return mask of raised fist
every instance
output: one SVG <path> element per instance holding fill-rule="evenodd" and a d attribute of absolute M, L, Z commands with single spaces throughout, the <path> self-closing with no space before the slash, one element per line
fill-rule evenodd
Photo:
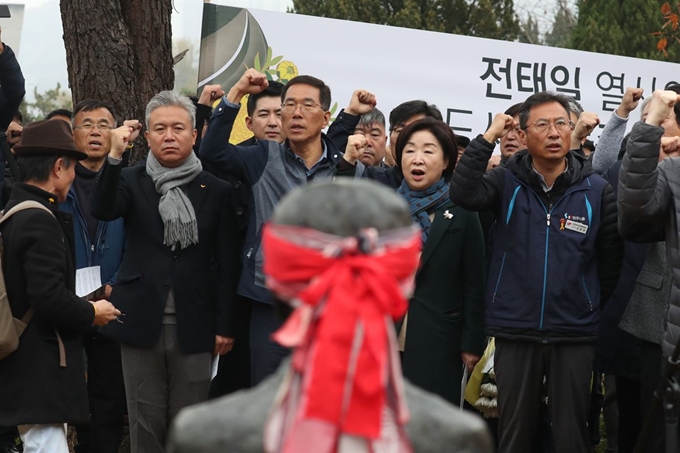
<path fill-rule="evenodd" d="M 650 105 L 649 112 L 645 121 L 648 124 L 659 126 L 670 114 L 676 102 L 680 101 L 680 95 L 673 91 L 667 90 L 655 90 Z"/>
<path fill-rule="evenodd" d="M 501 113 L 498 113 L 494 118 L 491 124 L 483 136 L 489 143 L 493 143 L 497 140 L 503 137 L 517 126 L 517 123 L 512 116 Z"/>
<path fill-rule="evenodd" d="M 125 120 L 122 124 L 130 129 L 130 134 L 127 140 L 127 144 L 132 143 L 136 140 L 140 133 L 142 128 L 142 124 L 137 120 Z"/>
<path fill-rule="evenodd" d="M 348 139 L 343 158 L 350 163 L 354 165 L 359 158 L 363 152 L 367 145 L 367 141 L 364 135 L 357 134 L 349 136 Z"/>
<path fill-rule="evenodd" d="M 349 104 L 345 111 L 347 113 L 356 116 L 360 116 L 370 112 L 376 107 L 377 103 L 375 95 L 363 89 L 354 90 Z"/>
<path fill-rule="evenodd" d="M 133 140 L 137 138 L 141 129 L 141 125 L 138 120 L 125 120 L 123 126 L 113 129 L 110 135 L 111 145 L 110 155 L 115 158 L 120 159 L 125 151 L 128 144 L 133 142 Z"/>
<path fill-rule="evenodd" d="M 241 94 L 258 94 L 267 88 L 269 84 L 266 75 L 252 68 L 248 69 L 234 86 Z"/>
<path fill-rule="evenodd" d="M 642 96 L 644 89 L 640 88 L 635 88 L 627 87 L 621 102 L 619 106 L 616 110 L 617 115 L 622 118 L 627 118 L 632 111 L 636 109 Z"/>
<path fill-rule="evenodd" d="M 574 129 L 573 134 L 580 140 L 584 139 L 589 136 L 592 132 L 600 123 L 600 119 L 596 113 L 588 112 L 583 112 L 580 116 L 576 124 Z"/>
<path fill-rule="evenodd" d="M 213 102 L 218 99 L 225 95 L 225 93 L 220 84 L 214 84 L 210 85 L 205 85 L 202 92 L 200 97 L 198 103 L 203 105 L 212 106 Z"/>

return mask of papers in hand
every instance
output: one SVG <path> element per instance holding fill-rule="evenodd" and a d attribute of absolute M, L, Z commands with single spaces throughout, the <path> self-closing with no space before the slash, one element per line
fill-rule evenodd
<path fill-rule="evenodd" d="M 459 409 L 464 411 L 465 391 L 468 382 L 469 374 L 467 366 L 464 362 L 463 364 L 463 374 L 461 382 L 460 397 Z"/>
<path fill-rule="evenodd" d="M 103 294 L 103 288 L 101 282 L 100 266 L 93 266 L 91 267 L 82 268 L 76 270 L 76 295 L 90 300 L 91 299 L 99 294 Z"/>
<path fill-rule="evenodd" d="M 211 381 L 216 377 L 218 370 L 219 359 L 220 355 L 215 355 L 212 360 L 211 369 Z"/>

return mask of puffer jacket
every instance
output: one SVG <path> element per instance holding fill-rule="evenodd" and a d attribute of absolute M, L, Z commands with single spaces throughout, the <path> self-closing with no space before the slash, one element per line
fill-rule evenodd
<path fill-rule="evenodd" d="M 630 134 L 619 176 L 618 200 L 620 233 L 625 239 L 636 242 L 656 242 L 666 240 L 667 258 L 672 280 L 670 303 L 662 346 L 664 355 L 670 356 L 680 339 L 680 239 L 678 219 L 680 212 L 680 158 L 669 158 L 658 164 L 660 142 L 664 132 L 664 128 L 639 122 L 633 128 Z"/>

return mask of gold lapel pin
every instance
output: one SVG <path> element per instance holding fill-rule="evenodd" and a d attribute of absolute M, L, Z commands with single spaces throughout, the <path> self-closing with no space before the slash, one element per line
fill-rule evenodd
<path fill-rule="evenodd" d="M 207 186 L 204 184 L 200 184 L 201 189 L 202 188 L 205 188 Z"/>
<path fill-rule="evenodd" d="M 443 215 L 446 219 L 450 219 L 453 218 L 453 214 L 450 213 L 449 210 L 446 210 L 443 214 Z"/>

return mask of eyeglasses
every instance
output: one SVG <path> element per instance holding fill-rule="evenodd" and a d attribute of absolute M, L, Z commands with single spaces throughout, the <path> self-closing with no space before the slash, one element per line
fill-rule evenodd
<path fill-rule="evenodd" d="M 298 106 L 299 105 L 303 113 L 312 113 L 316 107 L 320 107 L 323 111 L 323 107 L 319 104 L 309 100 L 307 100 L 300 103 L 293 101 L 287 101 L 281 104 L 281 112 L 287 114 L 294 113 Z"/>
<path fill-rule="evenodd" d="M 87 132 L 91 132 L 95 127 L 101 132 L 109 132 L 112 130 L 112 126 L 107 123 L 91 123 L 82 123 L 81 125 L 74 127 L 74 130 L 81 129 Z"/>
<path fill-rule="evenodd" d="M 533 125 L 536 131 L 540 133 L 546 133 L 550 129 L 551 125 L 555 126 L 556 130 L 561 131 L 565 131 L 569 129 L 573 130 L 574 124 L 570 121 L 564 118 L 559 118 L 553 121 L 541 119 L 527 125 L 526 130 Z"/>

